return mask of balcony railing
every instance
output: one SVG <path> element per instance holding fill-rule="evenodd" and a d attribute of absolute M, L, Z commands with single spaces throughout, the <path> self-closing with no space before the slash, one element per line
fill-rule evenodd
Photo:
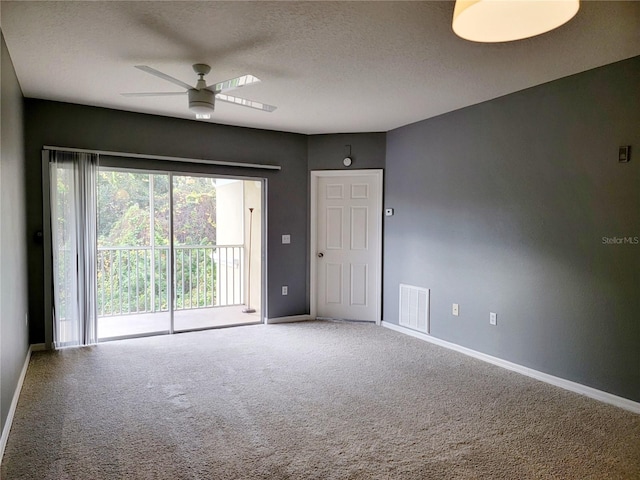
<path fill-rule="evenodd" d="M 144 313 L 165 312 L 169 310 L 169 246 L 156 246 L 154 247 L 98 247 L 97 284 L 98 316 L 109 316 Z M 175 310 L 182 310 L 222 306 L 243 305 L 243 277 L 244 247 L 240 245 L 217 245 L 215 246 L 174 246 L 175 255 L 173 291 Z"/>

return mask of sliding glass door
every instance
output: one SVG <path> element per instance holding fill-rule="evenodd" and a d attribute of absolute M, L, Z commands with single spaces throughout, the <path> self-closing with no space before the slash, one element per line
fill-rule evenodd
<path fill-rule="evenodd" d="M 97 268 L 98 339 L 103 340 L 127 336 L 146 335 L 156 333 L 167 333 L 171 331 L 170 299 L 169 198 L 169 174 L 103 169 L 98 171 L 97 186 L 98 197 Z"/>
<path fill-rule="evenodd" d="M 260 322 L 262 220 L 262 181 L 227 179 L 181 174 L 149 172 L 100 168 L 97 177 L 97 310 L 98 339 L 102 340 Z"/>
<path fill-rule="evenodd" d="M 260 266 L 255 267 L 255 256 L 260 257 L 259 247 L 250 255 L 249 247 L 254 241 L 253 235 L 248 235 L 250 208 L 261 211 L 261 182 L 173 174 L 172 184 L 173 202 L 174 303 L 174 330 L 180 331 L 259 322 L 260 316 L 256 309 L 247 307 L 251 291 L 251 279 L 260 278 Z M 252 264 L 254 271 L 248 270 Z"/>

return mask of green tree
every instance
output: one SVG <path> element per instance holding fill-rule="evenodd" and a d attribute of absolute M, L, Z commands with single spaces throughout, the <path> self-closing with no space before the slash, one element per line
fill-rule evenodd
<path fill-rule="evenodd" d="M 101 169 L 98 178 L 98 268 L 99 312 L 106 315 L 155 310 L 168 309 L 167 288 L 167 247 L 169 243 L 169 176 L 164 174 L 149 174 Z M 173 185 L 173 228 L 175 245 L 202 247 L 176 257 L 176 292 L 177 308 L 190 308 L 215 304 L 215 249 L 203 247 L 216 245 L 216 196 L 214 180 L 210 178 L 175 175 Z M 154 288 L 155 305 L 151 305 L 151 292 Z M 152 244 L 156 247 L 155 254 L 148 250 Z M 153 212 L 151 212 L 151 193 L 153 197 Z M 154 227 L 152 243 L 151 232 L 152 223 Z"/>

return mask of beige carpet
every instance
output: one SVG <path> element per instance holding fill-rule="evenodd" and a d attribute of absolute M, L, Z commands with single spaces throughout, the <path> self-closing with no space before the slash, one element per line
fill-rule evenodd
<path fill-rule="evenodd" d="M 621 410 L 374 325 L 331 322 L 311 322 L 270 326 L 254 326 L 114 342 L 90 348 L 33 354 L 1 468 L 2 480 L 33 479 L 546 479 L 640 479 L 640 415 Z"/>

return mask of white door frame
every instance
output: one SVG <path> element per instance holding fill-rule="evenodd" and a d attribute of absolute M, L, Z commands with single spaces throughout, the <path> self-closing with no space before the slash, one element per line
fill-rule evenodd
<path fill-rule="evenodd" d="M 376 267 L 377 277 L 375 281 L 376 288 L 375 297 L 375 321 L 377 325 L 381 324 L 382 261 L 382 239 L 383 187 L 383 169 L 363 169 L 361 170 L 317 170 L 311 171 L 310 199 L 310 249 L 309 253 L 310 273 L 310 316 L 315 319 L 317 315 L 317 286 L 316 282 L 317 276 L 317 204 L 318 182 L 321 177 L 373 176 L 378 183 L 379 198 L 375 213 L 379 219 L 376 234 L 378 249 L 376 256 Z"/>

